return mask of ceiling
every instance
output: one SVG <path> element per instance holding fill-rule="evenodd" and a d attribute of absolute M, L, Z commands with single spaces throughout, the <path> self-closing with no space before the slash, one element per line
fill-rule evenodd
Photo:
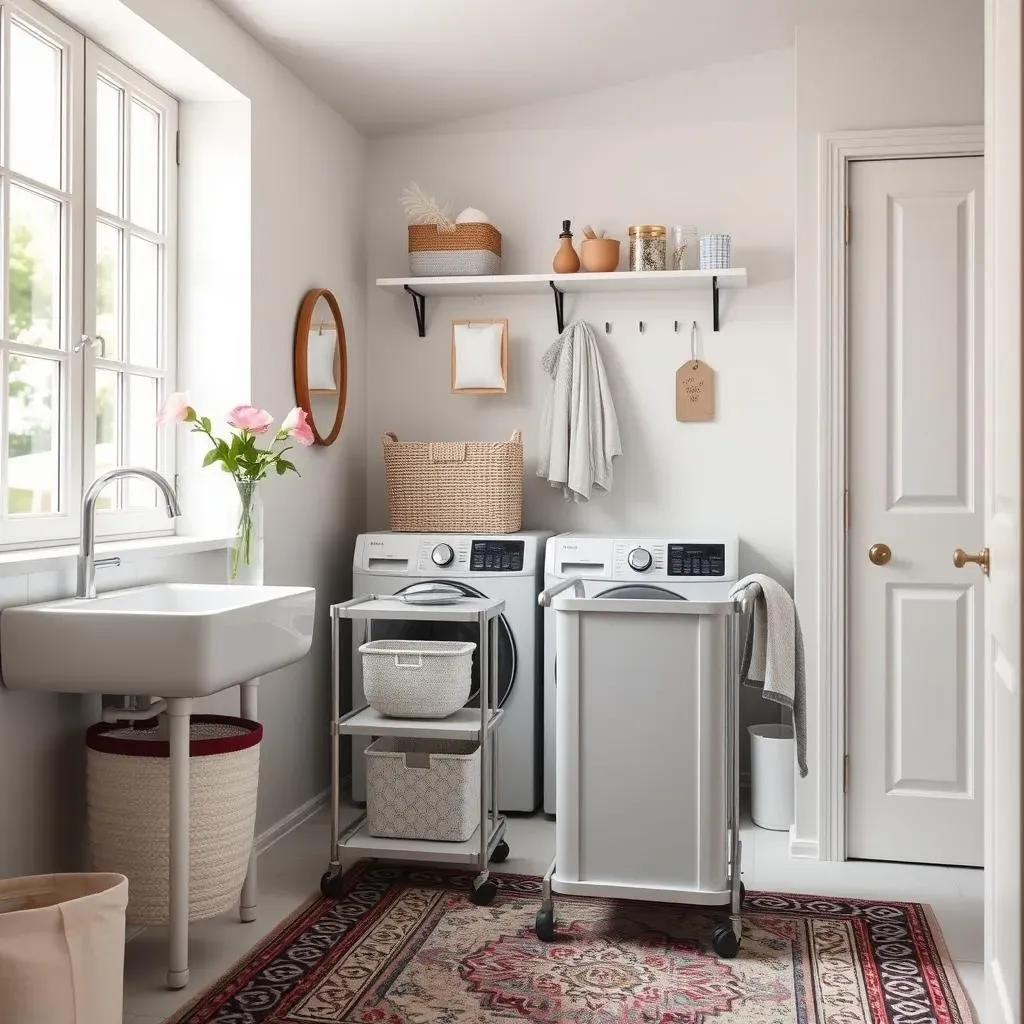
<path fill-rule="evenodd" d="M 793 44 L 795 0 L 214 0 L 358 129 L 370 135 L 400 132 L 710 64 Z"/>

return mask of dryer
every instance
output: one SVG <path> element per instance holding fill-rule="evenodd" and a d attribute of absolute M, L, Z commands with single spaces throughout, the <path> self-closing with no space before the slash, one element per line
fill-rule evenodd
<path fill-rule="evenodd" d="M 549 538 L 546 545 L 544 589 L 574 576 L 581 580 L 587 597 L 663 600 L 725 600 L 738 579 L 738 540 L 734 538 L 688 540 L 685 535 L 676 537 L 608 536 L 568 533 Z M 554 611 L 549 608 L 544 611 L 544 811 L 555 814 L 555 727 L 556 681 Z"/>
<path fill-rule="evenodd" d="M 540 803 L 542 787 L 542 616 L 537 601 L 542 585 L 545 544 L 551 532 L 525 531 L 513 534 L 491 535 L 388 533 L 363 534 L 357 538 L 353 567 L 353 597 L 396 595 L 414 586 L 443 583 L 468 595 L 504 599 L 506 608 L 499 622 L 498 678 L 499 704 L 505 712 L 498 743 L 499 775 L 498 805 L 501 811 L 534 812 Z M 373 638 L 457 640 L 479 641 L 476 624 L 407 621 L 373 623 Z M 365 743 L 353 737 L 352 786 L 354 800 L 365 801 Z M 362 660 L 357 647 L 363 642 L 358 625 L 352 652 L 353 707 L 365 703 L 362 681 Z M 474 653 L 472 692 L 467 706 L 478 706 L 479 660 Z"/>

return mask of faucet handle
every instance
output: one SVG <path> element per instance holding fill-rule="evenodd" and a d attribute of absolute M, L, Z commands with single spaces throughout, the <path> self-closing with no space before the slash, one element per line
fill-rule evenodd
<path fill-rule="evenodd" d="M 98 568 L 117 567 L 121 565 L 121 560 L 119 556 L 111 556 L 109 557 L 95 559 L 93 563 L 94 568 Z"/>

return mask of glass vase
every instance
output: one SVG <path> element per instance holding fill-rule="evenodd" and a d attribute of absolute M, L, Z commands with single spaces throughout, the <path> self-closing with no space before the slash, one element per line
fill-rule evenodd
<path fill-rule="evenodd" d="M 228 581 L 235 584 L 262 585 L 264 568 L 263 547 L 263 507 L 258 482 L 235 478 L 238 497 L 236 536 L 228 552 Z"/>

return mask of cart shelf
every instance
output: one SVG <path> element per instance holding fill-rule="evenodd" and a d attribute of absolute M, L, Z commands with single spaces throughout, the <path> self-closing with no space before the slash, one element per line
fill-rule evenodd
<path fill-rule="evenodd" d="M 444 719 L 421 719 L 385 717 L 369 706 L 347 716 L 339 722 L 338 733 L 343 734 L 379 737 L 390 736 L 403 736 L 442 740 L 478 740 L 481 732 L 481 716 L 477 709 L 464 708 Z M 491 713 L 488 723 L 488 732 L 496 728 L 504 714 L 503 709 Z"/>
<path fill-rule="evenodd" d="M 431 863 L 477 865 L 480 857 L 480 832 L 478 828 L 468 840 L 461 842 L 383 838 L 371 836 L 364 820 L 356 830 L 339 841 L 339 852 L 355 853 L 378 859 L 409 861 L 425 861 Z M 505 830 L 505 818 L 499 818 L 497 827 L 493 830 L 488 842 L 488 855 L 492 854 L 497 846 L 502 842 Z"/>

